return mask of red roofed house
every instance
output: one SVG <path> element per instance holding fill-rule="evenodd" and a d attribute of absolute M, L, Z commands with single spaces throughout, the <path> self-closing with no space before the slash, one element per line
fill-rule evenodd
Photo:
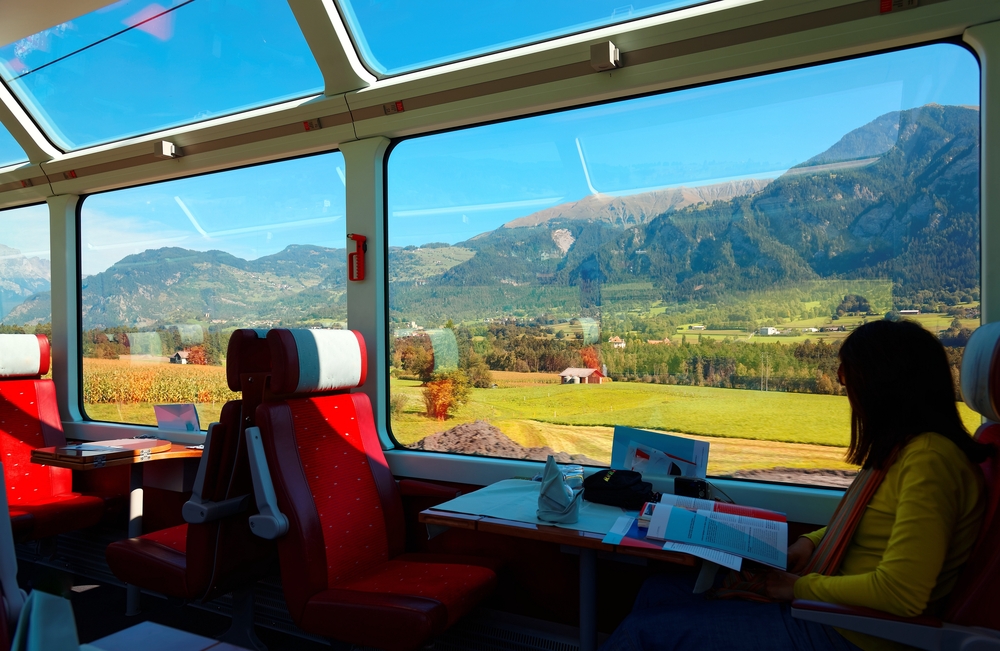
<path fill-rule="evenodd" d="M 568 368 L 560 374 L 562 380 L 562 384 L 601 384 L 605 377 L 600 370 L 595 369 L 577 368 Z"/>

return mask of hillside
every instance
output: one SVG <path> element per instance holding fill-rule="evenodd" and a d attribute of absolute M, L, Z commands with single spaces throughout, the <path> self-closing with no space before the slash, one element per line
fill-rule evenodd
<path fill-rule="evenodd" d="M 50 269 L 48 261 L 37 257 L 29 258 L 21 254 L 19 250 L 0 244 L 0 321 L 3 321 L 6 315 L 34 294 L 48 291 L 50 284 Z"/>
<path fill-rule="evenodd" d="M 644 224 L 669 211 L 697 204 L 724 201 L 758 192 L 770 183 L 772 179 L 746 179 L 729 182 L 695 187 L 679 187 L 642 193 L 624 197 L 615 197 L 603 195 L 590 195 L 578 201 L 561 204 L 506 223 L 505 228 L 515 228 L 536 226 L 550 222 L 567 220 L 600 221 L 623 227 Z"/>
<path fill-rule="evenodd" d="M 826 278 L 891 279 L 897 298 L 917 296 L 918 292 L 974 291 L 978 286 L 979 114 L 976 108 L 931 105 L 885 115 L 845 135 L 838 143 L 754 192 L 724 200 L 667 209 L 653 218 L 648 212 L 667 203 L 640 194 L 628 218 L 608 219 L 613 207 L 627 207 L 626 199 L 600 200 L 592 198 L 540 212 L 459 245 L 476 251 L 475 257 L 450 269 L 435 282 L 438 286 L 536 286 L 553 285 L 586 286 L 643 281 L 654 282 L 664 300 L 710 299 L 728 292 L 766 289 L 781 283 Z M 412 293 L 413 306 L 420 302 L 416 293 Z"/>

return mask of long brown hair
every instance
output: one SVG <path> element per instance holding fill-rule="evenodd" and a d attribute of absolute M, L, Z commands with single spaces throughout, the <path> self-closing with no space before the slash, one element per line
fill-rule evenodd
<path fill-rule="evenodd" d="M 841 372 L 852 409 L 851 441 L 846 457 L 847 461 L 865 467 L 882 468 L 893 452 L 913 437 L 924 432 L 936 432 L 952 440 L 973 463 L 980 463 L 994 453 L 994 447 L 974 441 L 962 423 L 955 399 L 955 389 L 945 350 L 936 337 L 915 322 L 879 320 L 860 326 L 847 337 L 840 349 Z"/>

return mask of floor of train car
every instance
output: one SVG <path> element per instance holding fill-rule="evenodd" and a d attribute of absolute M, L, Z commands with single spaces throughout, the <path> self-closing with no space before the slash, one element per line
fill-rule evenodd
<path fill-rule="evenodd" d="M 122 537 L 122 531 L 112 527 L 99 527 L 87 531 L 61 535 L 54 542 L 17 544 L 19 569 L 18 580 L 24 589 L 39 589 L 68 595 L 73 606 L 80 643 L 87 643 L 144 621 L 150 621 L 208 637 L 217 637 L 229 628 L 230 605 L 228 595 L 207 604 L 192 604 L 143 592 L 141 615 L 125 616 L 125 588 L 111 573 L 104 559 L 104 549 L 108 543 Z M 576 627 L 536 619 L 522 615 L 482 608 L 464 619 L 434 643 L 435 651 L 481 650 L 526 651 L 575 651 L 579 648 Z M 255 586 L 256 634 L 272 651 L 334 649 L 349 650 L 350 646 L 310 637 L 295 626 L 285 606 L 278 577 L 276 573 Z"/>

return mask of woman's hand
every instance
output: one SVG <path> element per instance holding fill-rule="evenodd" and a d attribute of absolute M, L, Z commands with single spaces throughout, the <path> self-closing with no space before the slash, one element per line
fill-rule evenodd
<path fill-rule="evenodd" d="M 815 549 L 814 543 L 806 537 L 800 537 L 788 548 L 787 555 L 787 561 L 788 571 L 795 574 L 800 574 L 805 567 L 812 555 Z"/>
<path fill-rule="evenodd" d="M 800 578 L 798 575 L 787 572 L 773 570 L 767 573 L 765 588 L 766 594 L 773 599 L 785 602 L 794 600 L 794 586 L 796 581 Z"/>

